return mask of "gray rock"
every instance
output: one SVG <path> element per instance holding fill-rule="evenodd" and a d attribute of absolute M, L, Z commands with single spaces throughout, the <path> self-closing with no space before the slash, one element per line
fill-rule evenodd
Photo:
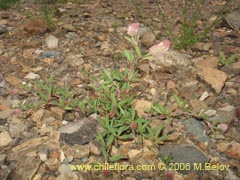
<path fill-rule="evenodd" d="M 184 167 L 180 167 L 180 168 L 175 167 L 173 168 L 184 174 L 188 174 L 194 172 L 198 172 L 195 167 L 199 167 L 201 166 L 203 171 L 205 165 L 209 160 L 205 153 L 201 151 L 201 150 L 194 146 L 186 144 L 183 144 L 179 145 L 165 145 L 161 147 L 160 148 L 160 156 L 169 156 L 173 158 L 172 160 L 173 160 L 176 166 L 179 166 L 181 162 Z M 189 171 L 186 165 L 189 165 Z"/>
<path fill-rule="evenodd" d="M 205 130 L 203 125 L 200 121 L 193 118 L 189 119 L 187 119 L 182 121 L 182 122 L 186 128 L 187 133 L 192 134 L 197 141 L 202 142 L 210 142 L 210 138 L 205 134 Z"/>
<path fill-rule="evenodd" d="M 87 143 L 95 138 L 97 134 L 97 128 L 96 130 L 97 125 L 97 121 L 87 118 L 83 118 L 75 122 L 71 122 L 69 123 L 65 126 L 61 127 L 59 130 L 61 134 L 61 139 L 65 141 L 64 142 L 70 145 L 79 144 L 83 144 Z"/>
<path fill-rule="evenodd" d="M 54 57 L 59 56 L 59 52 L 53 51 L 45 51 L 46 52 L 43 52 L 42 56 L 44 57 L 42 58 Z"/>
<path fill-rule="evenodd" d="M 217 115 L 209 119 L 210 121 L 215 122 L 230 124 L 231 123 L 235 120 L 236 116 L 235 115 L 235 110 L 234 106 L 228 106 L 221 108 L 217 110 Z"/>
<path fill-rule="evenodd" d="M 5 33 L 8 32 L 8 28 L 4 26 L 0 26 L 0 35 Z"/>
<path fill-rule="evenodd" d="M 176 70 L 185 67 L 189 66 L 191 65 L 190 56 L 186 54 L 181 53 L 176 51 L 166 51 L 168 52 L 164 52 L 161 56 L 150 61 L 150 65 L 153 69 L 154 70 L 162 69 L 173 70 L 171 71 Z"/>
<path fill-rule="evenodd" d="M 73 32 L 70 32 L 65 35 L 66 38 L 71 40 L 75 40 L 79 39 L 79 35 L 77 33 Z"/>
<path fill-rule="evenodd" d="M 65 174 L 71 172 L 72 172 L 70 168 L 69 164 L 61 164 L 58 169 L 58 170 L 60 173 L 61 174 Z"/>
<path fill-rule="evenodd" d="M 0 166 L 2 166 L 5 162 L 7 155 L 5 154 L 0 154 Z"/>
<path fill-rule="evenodd" d="M 1 166 L 0 174 L 0 178 L 1 180 L 5 180 L 10 179 L 8 177 L 11 172 L 11 169 L 8 167 L 4 165 Z"/>
<path fill-rule="evenodd" d="M 229 74 L 240 75 L 240 61 L 233 63 L 229 65 L 224 66 L 220 69 L 227 73 Z"/>
<path fill-rule="evenodd" d="M 19 119 L 14 117 L 14 119 L 13 117 L 9 125 L 9 133 L 10 133 L 12 137 L 19 137 L 21 134 L 25 129 L 25 125 L 22 120 Z"/>

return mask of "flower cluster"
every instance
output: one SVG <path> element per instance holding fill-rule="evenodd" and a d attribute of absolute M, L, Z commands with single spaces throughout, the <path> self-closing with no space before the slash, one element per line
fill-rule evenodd
<path fill-rule="evenodd" d="M 158 58 L 170 49 L 171 43 L 168 39 L 166 39 L 159 43 L 153 46 L 149 49 L 149 53 L 144 56 L 142 56 L 142 53 L 138 44 L 139 42 L 139 28 L 140 24 L 138 23 L 133 23 L 128 26 L 127 33 L 129 36 L 128 38 L 126 35 L 125 39 L 129 41 L 133 46 L 135 50 L 135 53 L 134 53 L 130 50 L 125 49 L 123 52 L 124 56 L 131 62 L 135 62 L 139 60 L 140 59 L 147 59 Z M 137 59 L 135 55 L 135 54 L 137 55 Z"/>
<path fill-rule="evenodd" d="M 171 42 L 168 40 L 166 39 L 161 42 L 153 46 L 149 49 L 150 53 L 154 58 L 158 58 L 159 57 L 164 53 L 168 51 L 171 45 Z"/>
<path fill-rule="evenodd" d="M 130 36 L 134 36 L 138 34 L 139 25 L 141 24 L 138 23 L 131 23 L 133 24 L 129 25 L 127 32 L 128 35 Z"/>

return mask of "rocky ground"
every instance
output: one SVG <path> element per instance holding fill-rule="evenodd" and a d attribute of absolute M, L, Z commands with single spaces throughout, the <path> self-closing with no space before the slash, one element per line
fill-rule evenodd
<path fill-rule="evenodd" d="M 92 81 L 103 69 L 123 67 L 127 66 L 126 60 L 122 59 L 121 52 L 128 45 L 124 38 L 128 25 L 134 22 L 140 22 L 141 43 L 143 49 L 147 51 L 152 45 L 167 37 L 166 28 L 160 17 L 155 1 L 136 1 L 141 4 L 146 18 L 139 17 L 132 2 L 125 0 L 78 1 L 71 3 L 48 3 L 54 13 L 44 13 L 52 16 L 46 25 L 42 4 L 27 0 L 7 10 L 0 10 L 0 165 L 0 179 L 24 180 L 31 179 L 35 180 L 104 179 L 111 179 L 142 180 L 146 179 L 203 180 L 236 180 L 240 178 L 240 67 L 239 48 L 240 44 L 239 35 L 239 11 L 235 11 L 240 2 L 237 0 L 229 1 L 224 10 L 225 19 L 214 28 L 204 42 L 200 42 L 185 50 L 171 50 L 166 57 L 155 61 L 140 61 L 137 67 L 141 81 L 136 86 L 135 90 L 136 96 L 134 105 L 138 116 L 148 117 L 152 127 L 164 126 L 164 132 L 169 135 L 167 139 L 159 145 L 155 145 L 149 140 L 145 140 L 143 145 L 136 145 L 135 141 L 120 141 L 118 146 L 111 147 L 111 155 L 121 154 L 126 158 L 118 162 L 122 165 L 155 165 L 155 169 L 149 170 L 78 171 L 71 169 L 69 165 L 97 163 L 104 163 L 99 144 L 94 138 L 101 129 L 96 119 L 99 114 L 94 113 L 86 114 L 75 111 L 66 111 L 60 107 L 49 104 L 39 105 L 40 99 L 35 87 L 38 79 L 46 81 L 52 76 L 54 85 L 61 87 L 67 86 L 83 99 L 90 96 L 92 92 L 91 85 Z M 167 22 L 177 23 L 174 27 L 177 32 L 181 21 L 181 8 L 178 1 L 165 1 L 161 3 L 165 13 Z M 210 24 L 226 1 L 206 1 L 206 6 L 202 7 L 204 14 L 198 22 L 200 27 L 205 23 Z M 174 110 L 175 115 L 170 123 L 161 116 L 149 116 L 144 110 L 150 108 L 152 100 Z M 232 63 L 226 63 L 221 66 L 218 61 L 218 54 L 221 50 L 228 58 L 233 54 L 238 54 L 237 60 Z M 192 111 L 179 111 L 174 98 L 174 94 L 188 102 L 186 107 Z M 160 39 L 155 38 L 147 26 L 147 22 L 151 24 L 155 32 Z M 205 170 L 200 168 L 198 164 L 206 165 Z M 203 111 L 205 116 L 199 116 Z"/>

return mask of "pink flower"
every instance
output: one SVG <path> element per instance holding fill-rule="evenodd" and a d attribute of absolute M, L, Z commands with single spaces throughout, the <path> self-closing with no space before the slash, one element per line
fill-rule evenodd
<path fill-rule="evenodd" d="M 221 123 L 223 124 L 219 124 L 217 127 L 221 129 L 224 134 L 228 129 L 228 125 L 226 124 L 225 124 Z"/>
<path fill-rule="evenodd" d="M 138 34 L 138 29 L 140 24 L 138 23 L 132 23 L 128 28 L 127 33 L 129 36 L 133 36 Z"/>
<path fill-rule="evenodd" d="M 167 39 L 166 39 L 161 42 L 153 46 L 149 49 L 151 55 L 156 58 L 162 55 L 163 53 L 168 51 L 171 45 L 171 42 Z"/>
<path fill-rule="evenodd" d="M 21 114 L 22 112 L 22 110 L 18 109 L 14 109 L 12 113 L 12 115 L 17 116 Z"/>

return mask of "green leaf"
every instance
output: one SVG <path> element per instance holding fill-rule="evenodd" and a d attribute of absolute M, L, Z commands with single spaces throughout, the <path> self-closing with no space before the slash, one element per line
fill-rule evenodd
<path fill-rule="evenodd" d="M 119 160 L 124 158 L 124 156 L 122 155 L 117 155 L 115 156 L 110 158 L 109 161 L 111 162 L 115 162 Z"/>
<path fill-rule="evenodd" d="M 130 38 L 126 36 L 125 35 L 125 39 L 131 43 L 133 43 L 133 40 Z"/>
<path fill-rule="evenodd" d="M 140 57 L 142 56 L 140 48 L 137 46 L 135 48 L 138 58 L 142 58 Z"/>
<path fill-rule="evenodd" d="M 101 147 L 101 151 L 103 155 L 105 161 L 109 160 L 108 159 L 108 156 L 107 151 L 105 147 Z"/>
<path fill-rule="evenodd" d="M 127 126 L 122 126 L 118 129 L 118 133 L 117 133 L 119 137 L 122 133 L 123 132 L 125 131 L 129 128 Z"/>
<path fill-rule="evenodd" d="M 124 140 L 129 139 L 133 139 L 132 135 L 124 134 L 126 135 L 119 136 L 119 139 Z"/>
<path fill-rule="evenodd" d="M 114 140 L 115 137 L 112 133 L 107 139 L 107 141 L 106 145 L 108 146 L 112 144 Z"/>

